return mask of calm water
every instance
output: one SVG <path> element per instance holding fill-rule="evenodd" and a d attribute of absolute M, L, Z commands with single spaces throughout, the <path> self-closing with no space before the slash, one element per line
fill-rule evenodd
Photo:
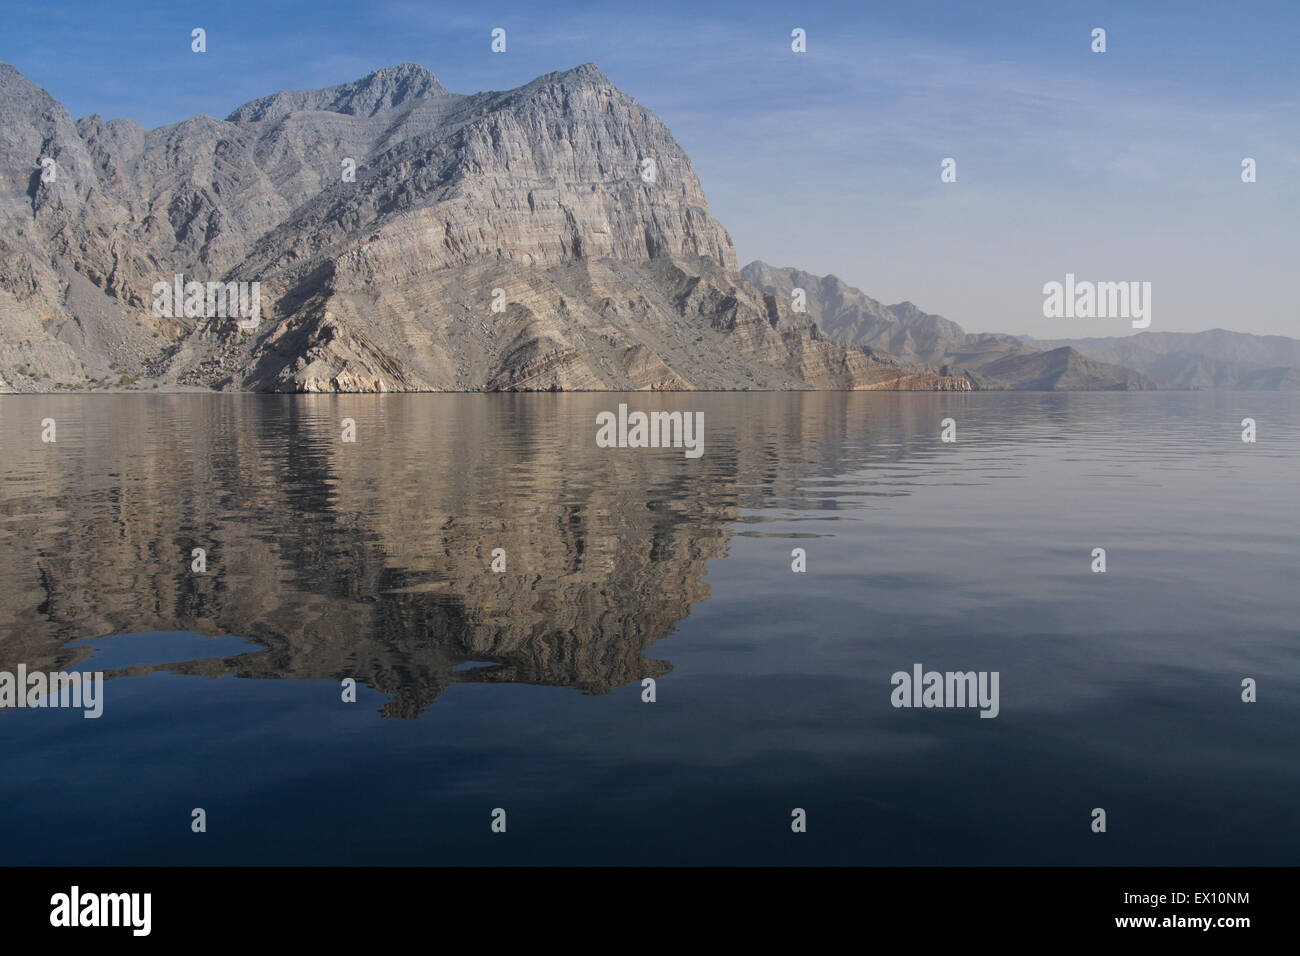
<path fill-rule="evenodd" d="M 46 708 L 0 710 L 0 864 L 448 863 L 1293 864 L 1300 860 L 1300 597 L 1297 480 L 1300 396 L 1280 394 L 983 394 L 910 394 L 4 397 L 0 408 L 0 670 L 104 670 L 103 717 Z M 594 415 L 618 404 L 704 411 L 706 451 L 596 449 Z M 924 668 L 1000 672 L 1000 713 L 891 707 L 891 674 Z M 1240 441 L 1242 418 L 1258 419 L 1258 443 Z M 1091 833 L 1091 808 L 1106 808 L 1108 833 Z M 1241 702 L 1242 677 L 1258 680 L 1258 703 Z M 192 548 L 206 548 L 207 574 L 190 572 Z M 957 443 L 938 440 L 943 417 L 957 420 Z M 57 443 L 41 443 L 41 419 L 57 420 Z M 1107 549 L 1107 573 L 1090 572 L 1094 547 Z M 808 811 L 807 833 L 790 832 L 794 807 Z M 791 573 L 792 548 L 807 551 L 807 573 Z M 340 681 L 357 679 L 357 703 L 341 701 Z M 207 833 L 190 831 L 194 807 L 207 810 Z M 657 702 L 642 703 L 642 678 L 656 678 Z M 356 443 L 340 441 L 342 418 L 356 420 Z M 496 807 L 507 810 L 507 833 L 490 832 Z M 493 548 L 505 548 L 507 571 L 492 573 Z"/>

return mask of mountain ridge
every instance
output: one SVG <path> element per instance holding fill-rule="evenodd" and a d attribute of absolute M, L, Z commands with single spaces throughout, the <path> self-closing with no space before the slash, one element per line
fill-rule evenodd
<path fill-rule="evenodd" d="M 1141 371 L 1173 386 L 1189 388 L 1261 389 L 1267 390 L 1300 388 L 1300 340 L 1278 335 L 1258 335 L 1217 328 L 1195 333 L 1146 331 L 1129 336 L 1099 337 L 1069 340 L 1044 340 L 1021 335 L 1020 340 L 1031 347 L 1046 348 L 1067 344 L 1100 361 L 1117 362 Z"/>
<path fill-rule="evenodd" d="M 57 100 L 7 63 L 0 71 L 0 390 L 13 391 L 145 386 L 259 391 L 464 391 L 514 389 L 866 389 L 1296 387 L 1296 366 L 1263 363 L 1260 342 L 1146 339 L 1136 345 L 973 333 L 908 301 L 886 306 L 837 278 L 754 262 L 740 270 L 731 234 L 713 218 L 690 159 L 665 124 L 589 62 L 501 91 L 455 94 L 419 63 L 402 63 L 335 86 L 277 92 L 248 101 L 220 119 L 204 114 L 149 130 L 129 119 L 72 118 Z M 213 305 L 225 283 L 258 286 L 259 316 L 246 326 Z M 157 289 L 199 282 L 198 306 L 158 309 Z M 1300 343 L 1283 340 L 1272 349 L 1300 367 Z M 804 309 L 791 296 L 797 286 L 808 294 Z"/>
<path fill-rule="evenodd" d="M 803 289 L 808 315 L 834 340 L 844 345 L 861 345 L 902 362 L 915 362 L 964 376 L 981 389 L 1070 390 L 1144 390 L 1158 387 L 1154 378 L 1119 364 L 1100 361 L 1066 345 L 1047 350 L 1029 347 L 1013 336 L 990 333 L 966 333 L 956 322 L 925 312 L 909 301 L 887 306 L 833 275 L 820 276 L 790 267 L 773 267 L 758 259 L 746 265 L 741 274 L 765 292 L 792 301 L 796 289 Z"/>
<path fill-rule="evenodd" d="M 1047 339 L 1000 333 L 966 333 L 956 322 L 925 312 L 909 301 L 887 306 L 833 275 L 818 276 L 793 267 L 775 267 L 756 259 L 741 270 L 748 280 L 768 292 L 789 298 L 797 286 L 806 290 L 809 314 L 831 338 L 843 344 L 861 344 L 902 361 L 960 368 L 981 388 L 1022 387 L 1055 379 L 1062 359 L 1042 357 L 1065 348 L 1074 353 L 1071 372 L 1060 377 L 1071 388 L 1159 387 L 1181 389 L 1300 389 L 1300 340 L 1278 335 L 1258 335 L 1217 328 L 1200 332 L 1144 331 L 1127 336 Z"/>
<path fill-rule="evenodd" d="M 18 392 L 129 386 L 136 381 L 168 388 L 292 391 L 487 390 L 505 389 L 972 388 L 971 381 L 832 343 L 813 323 L 750 286 L 739 273 L 732 238 L 712 216 L 689 158 L 662 122 L 589 63 L 541 76 L 512 90 L 456 95 L 416 63 L 383 68 L 352 82 L 313 90 L 283 91 L 243 103 L 222 120 L 204 115 L 153 129 L 91 115 L 75 122 L 54 98 L 7 65 L 1 70 L 0 209 L 0 387 Z M 247 329 L 213 307 L 213 284 L 258 284 L 260 313 Z M 199 298 L 172 312 L 158 309 L 156 292 L 199 282 Z M 41 176 L 42 160 L 54 161 L 56 176 Z"/>

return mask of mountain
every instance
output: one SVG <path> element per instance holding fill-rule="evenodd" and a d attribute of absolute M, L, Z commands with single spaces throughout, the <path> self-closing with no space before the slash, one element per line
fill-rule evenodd
<path fill-rule="evenodd" d="M 981 388 L 1041 390 L 1123 390 L 1156 388 L 1153 378 L 1117 363 L 1095 360 L 1068 346 L 1046 351 L 1007 335 L 965 333 L 959 325 L 942 317 L 924 312 L 910 302 L 886 306 L 832 275 L 819 276 L 792 268 L 777 268 L 756 260 L 741 271 L 747 280 L 779 301 L 792 302 L 796 289 L 802 289 L 808 316 L 835 341 L 847 346 L 865 346 L 901 361 L 936 367 L 946 374 L 961 375 Z"/>
<path fill-rule="evenodd" d="M 1020 337 L 1026 345 L 1037 348 L 1072 347 L 1096 360 L 1118 363 L 1143 372 L 1166 384 L 1177 387 L 1273 390 L 1300 388 L 1300 340 L 1279 336 L 1262 336 L 1215 329 L 1198 333 L 1158 332 L 1145 331 L 1131 336 L 1091 338 L 1075 340 L 1042 340 Z"/>
<path fill-rule="evenodd" d="M 987 387 L 1042 391 L 1071 390 L 1145 390 L 1157 388 L 1157 383 L 1149 377 L 1123 366 L 1096 361 L 1068 346 L 1047 351 L 1013 352 L 979 367 L 977 379 Z"/>
<path fill-rule="evenodd" d="M 663 123 L 589 64 L 541 77 L 514 90 L 455 95 L 418 64 L 403 64 L 333 88 L 275 93 L 238 107 L 223 120 L 204 115 L 157 129 L 91 115 L 76 122 L 58 102 L 11 66 L 0 64 L 0 386 L 22 392 L 126 385 L 293 392 L 516 389 L 869 388 L 969 389 L 973 382 L 829 340 L 810 317 L 748 283 L 738 272 L 732 238 L 712 217 L 689 159 Z M 222 315 L 216 293 L 159 302 L 178 274 L 182 283 L 243 283 L 245 312 Z M 250 315 L 254 287 L 260 298 L 259 322 L 245 330 L 239 320 Z"/>

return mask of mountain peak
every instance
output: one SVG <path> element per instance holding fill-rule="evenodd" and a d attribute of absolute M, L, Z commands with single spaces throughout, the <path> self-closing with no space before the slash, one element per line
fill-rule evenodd
<path fill-rule="evenodd" d="M 557 84 L 564 87 L 587 86 L 605 89 L 616 89 L 613 83 L 599 68 L 594 62 L 588 62 L 566 70 L 555 71 L 538 77 L 520 89 L 528 90 Z"/>
<path fill-rule="evenodd" d="M 566 71 L 578 78 L 596 82 L 607 83 L 611 83 L 594 61 L 589 61 Z"/>
<path fill-rule="evenodd" d="M 57 100 L 42 87 L 33 81 L 11 64 L 0 61 L 0 91 L 3 91 L 3 100 L 7 103 L 12 100 L 25 108 L 38 101 L 45 107 L 59 107 Z"/>
<path fill-rule="evenodd" d="M 414 62 L 405 62 L 394 66 L 377 69 L 350 84 L 342 85 L 361 88 L 366 87 L 373 88 L 377 87 L 409 90 L 419 94 L 427 93 L 444 94 L 448 92 L 433 73 L 424 67 Z"/>
<path fill-rule="evenodd" d="M 284 91 L 251 101 L 234 110 L 226 119 L 233 122 L 257 122 L 280 118 L 289 113 L 306 110 L 331 112 L 362 117 L 369 117 L 425 97 L 446 97 L 451 95 L 433 73 L 418 64 L 408 62 L 376 70 L 357 80 L 345 84 L 312 90 Z"/>

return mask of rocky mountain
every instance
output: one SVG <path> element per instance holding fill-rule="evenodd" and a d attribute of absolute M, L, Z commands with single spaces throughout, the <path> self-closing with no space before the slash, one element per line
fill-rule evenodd
<path fill-rule="evenodd" d="M 846 388 L 968 389 L 973 381 L 829 340 L 810 317 L 748 283 L 738 272 L 731 236 L 712 218 L 689 159 L 660 120 L 610 83 L 593 64 L 547 75 L 514 90 L 453 95 L 427 69 L 407 63 L 334 88 L 276 93 L 241 106 L 223 120 L 204 115 L 157 129 L 91 115 L 76 122 L 56 100 L 9 65 L 0 68 L 0 389 L 24 391 L 128 385 L 274 391 L 347 391 L 537 389 Z"/>
<path fill-rule="evenodd" d="M 792 268 L 777 268 L 756 260 L 741 271 L 746 280 L 782 302 L 793 303 L 796 289 L 802 290 L 808 316 L 835 341 L 847 346 L 865 346 L 903 362 L 935 366 L 945 374 L 961 375 L 981 388 L 1040 390 L 1124 390 L 1157 388 L 1156 380 L 1121 364 L 1091 358 L 1068 346 L 1044 350 L 1007 335 L 965 333 L 959 325 L 942 317 L 925 313 L 909 301 L 887 306 L 832 275 L 819 276 Z"/>
<path fill-rule="evenodd" d="M 1048 341 L 1022 337 L 1021 341 L 1034 348 L 1052 348 L 1069 346 L 1098 361 L 1116 363 L 1141 371 L 1168 385 L 1180 387 L 1271 390 L 1300 388 L 1300 340 L 1279 336 L 1262 336 L 1215 329 L 1199 333 L 1143 332 L 1130 336 Z"/>

